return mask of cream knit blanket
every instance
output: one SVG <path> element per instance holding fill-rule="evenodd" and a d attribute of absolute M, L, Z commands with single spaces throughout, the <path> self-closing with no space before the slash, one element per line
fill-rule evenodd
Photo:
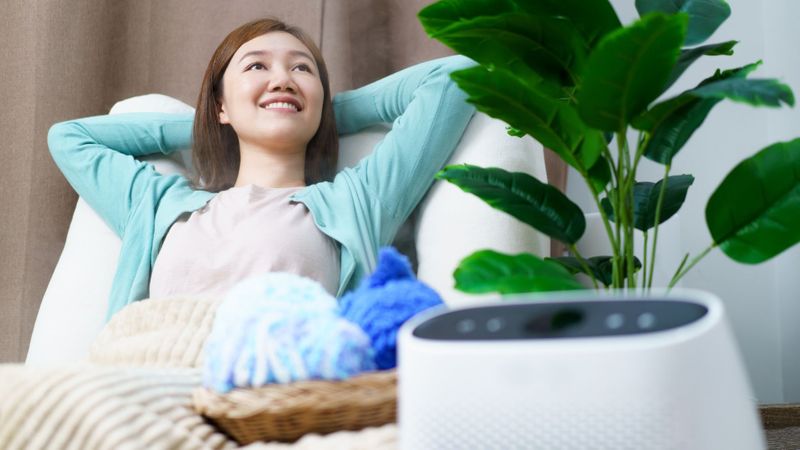
<path fill-rule="evenodd" d="M 203 345 L 211 329 L 215 309 L 220 300 L 205 298 L 171 298 L 136 302 L 123 309 L 108 323 L 95 342 L 88 362 L 66 367 L 33 367 L 9 364 L 0 366 L 0 449 L 108 450 L 127 449 L 219 449 L 239 448 L 235 443 L 206 423 L 191 408 L 191 392 L 200 385 Z M 358 432 L 340 432 L 325 436 L 309 435 L 292 444 L 259 443 L 240 448 L 251 449 L 392 449 L 396 447 L 396 427 L 391 424 Z"/>

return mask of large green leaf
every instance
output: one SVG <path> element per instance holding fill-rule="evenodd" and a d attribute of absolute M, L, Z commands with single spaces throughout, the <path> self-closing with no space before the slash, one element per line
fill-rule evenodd
<path fill-rule="evenodd" d="M 656 183 L 648 182 L 635 182 L 633 189 L 633 201 L 634 227 L 642 231 L 646 231 L 654 227 L 657 208 L 658 197 L 664 180 L 660 180 Z M 668 176 L 662 206 L 662 210 L 659 216 L 659 224 L 664 223 L 678 211 L 684 202 L 688 189 L 695 179 L 692 175 Z M 605 198 L 600 203 L 610 220 L 614 220 L 614 211 L 609 199 Z"/>
<path fill-rule="evenodd" d="M 587 61 L 582 77 L 583 83 L 577 94 L 578 111 L 586 124 L 604 130 L 618 132 L 626 127 L 628 122 L 645 110 L 648 105 L 660 95 L 678 58 L 686 27 L 686 17 L 682 15 L 672 16 L 654 13 L 626 27 L 605 35 Z"/>
<path fill-rule="evenodd" d="M 483 16 L 489 16 L 517 11 L 520 10 L 512 0 L 441 0 L 423 8 L 417 15 L 426 33 L 433 34 L 457 22 Z"/>
<path fill-rule="evenodd" d="M 572 86 L 576 84 L 588 51 L 585 43 L 569 21 L 563 18 L 536 16 L 520 13 L 507 13 L 494 16 L 485 16 L 460 20 L 445 28 L 437 30 L 429 35 L 461 54 L 465 55 L 488 67 L 502 67 L 523 78 L 529 70 L 535 72 L 558 85 Z"/>
<path fill-rule="evenodd" d="M 789 142 L 776 143 L 765 148 L 736 166 L 725 178 L 711 196 L 706 207 L 706 221 L 713 239 L 728 256 L 739 262 L 755 264 L 769 259 L 800 241 L 800 138 Z"/>
<path fill-rule="evenodd" d="M 710 83 L 692 90 L 690 94 L 702 98 L 727 99 L 755 106 L 781 107 L 781 103 L 794 106 L 794 97 L 790 87 L 774 79 L 755 79 L 731 78 Z"/>
<path fill-rule="evenodd" d="M 563 17 L 571 21 L 582 35 L 585 41 L 592 47 L 605 35 L 622 26 L 613 8 L 608 0 L 539 0 L 535 1 L 525 0 L 513 0 L 520 8 L 534 15 L 539 15 Z"/>
<path fill-rule="evenodd" d="M 584 289 L 582 285 L 562 266 L 550 261 L 545 261 L 531 254 L 508 255 L 490 250 L 485 250 L 474 253 L 461 261 L 454 274 L 457 289 L 464 292 L 473 293 L 481 293 L 498 292 L 504 294 L 547 291 Z"/>
<path fill-rule="evenodd" d="M 587 272 L 583 265 L 579 261 L 576 257 L 570 256 L 564 256 L 566 257 L 546 258 L 546 260 L 556 262 L 563 266 L 572 274 L 583 273 L 587 275 L 591 275 L 606 286 L 612 285 L 613 281 L 613 256 L 598 256 L 587 258 L 585 261 L 591 274 Z M 638 258 L 634 256 L 634 263 L 635 271 L 637 271 L 643 266 Z M 623 278 L 627 278 L 627 271 L 623 271 Z"/>
<path fill-rule="evenodd" d="M 653 12 L 660 12 L 672 14 L 683 13 L 689 15 L 689 22 L 685 40 L 685 45 L 694 45 L 702 42 L 712 35 L 717 28 L 730 16 L 731 12 L 730 6 L 723 0 L 636 0 L 636 8 L 641 16 Z"/>
<path fill-rule="evenodd" d="M 588 172 L 589 181 L 596 192 L 603 192 L 605 188 L 611 180 L 612 175 L 609 163 L 604 156 L 602 156 L 597 159 L 596 163 L 592 166 Z"/>
<path fill-rule="evenodd" d="M 633 126 L 650 134 L 644 150 L 644 155 L 650 159 L 665 164 L 669 164 L 675 156 L 704 121 L 713 107 L 721 101 L 720 97 L 710 95 L 713 92 L 725 92 L 725 89 L 711 90 L 707 98 L 695 95 L 696 90 L 708 86 L 712 86 L 717 82 L 732 79 L 744 78 L 759 66 L 760 62 L 733 69 L 717 72 L 712 76 L 704 80 L 695 88 L 658 104 L 645 113 L 633 120 Z"/>
<path fill-rule="evenodd" d="M 556 188 L 540 181 L 526 173 L 510 172 L 497 168 L 483 168 L 465 164 L 461 165 L 448 166 L 437 174 L 437 178 L 447 180 L 467 192 L 474 194 L 493 207 L 507 213 L 547 235 L 563 242 L 572 244 L 578 241 L 584 232 L 586 226 L 584 215 L 580 208 Z"/>
<path fill-rule="evenodd" d="M 688 67 L 700 57 L 705 55 L 710 56 L 729 55 L 733 55 L 733 47 L 739 42 L 733 40 L 719 43 L 713 44 L 682 50 L 675 66 L 672 71 L 665 87 L 665 90 L 673 84 L 683 73 Z"/>
<path fill-rule="evenodd" d="M 644 150 L 645 157 L 663 164 L 671 164 L 673 158 L 683 147 L 688 140 L 704 121 L 715 105 L 722 100 L 716 99 L 701 99 L 688 95 L 684 97 L 679 97 L 659 105 L 652 110 L 654 118 L 657 118 L 649 140 Z"/>
<path fill-rule="evenodd" d="M 583 173 L 593 166 L 597 160 L 605 143 L 601 132 L 588 127 L 583 123 L 572 105 L 553 96 L 558 94 L 550 90 L 547 84 L 539 80 L 522 80 L 500 67 L 492 70 L 479 66 L 454 72 L 451 75 L 461 89 L 468 94 L 468 102 L 474 104 L 476 108 L 492 117 L 500 119 L 515 129 L 525 132 L 556 153 L 567 163 Z"/>

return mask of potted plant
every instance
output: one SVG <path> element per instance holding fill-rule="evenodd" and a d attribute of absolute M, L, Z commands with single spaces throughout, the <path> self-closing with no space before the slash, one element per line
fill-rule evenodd
<path fill-rule="evenodd" d="M 699 57 L 732 55 L 736 40 L 701 45 L 730 15 L 730 6 L 723 0 L 635 0 L 640 19 L 623 27 L 608 0 L 442 0 L 424 8 L 418 16 L 427 34 L 480 64 L 451 75 L 477 109 L 508 124 L 509 135 L 533 137 L 556 154 L 582 177 L 599 211 L 611 251 L 609 255 L 582 255 L 575 246 L 586 228 L 584 212 L 561 191 L 526 174 L 466 165 L 448 166 L 437 175 L 566 245 L 571 256 L 543 259 L 531 254 L 507 255 L 487 249 L 464 258 L 454 274 L 457 289 L 472 293 L 515 293 L 583 288 L 573 274 L 586 274 L 594 287 L 652 289 L 659 226 L 679 211 L 694 176 L 670 173 L 672 161 L 717 103 L 725 99 L 756 106 L 776 107 L 795 104 L 792 89 L 776 80 L 749 77 L 761 62 L 717 71 L 692 88 L 665 100 L 657 100 Z M 733 260 L 750 264 L 764 262 L 800 241 L 800 139 L 770 145 L 738 164 L 713 192 L 706 205 L 706 220 L 713 242 L 693 257 L 687 252 L 668 284 L 670 288 L 709 252 L 718 247 Z M 643 157 L 664 165 L 664 179 L 648 181 L 637 179 L 637 169 Z M 634 240 L 635 229 L 642 233 L 641 261 L 635 254 Z"/>

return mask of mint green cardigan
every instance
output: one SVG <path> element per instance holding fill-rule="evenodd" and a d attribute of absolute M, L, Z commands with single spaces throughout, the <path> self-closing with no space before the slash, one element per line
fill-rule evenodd
<path fill-rule="evenodd" d="M 341 268 L 337 297 L 355 287 L 362 278 L 374 269 L 378 249 L 392 241 L 398 229 L 422 198 L 432 183 L 434 175 L 449 159 L 474 111 L 473 107 L 465 102 L 466 96 L 449 78 L 450 72 L 475 65 L 474 61 L 461 56 L 452 56 L 415 65 L 364 87 L 336 95 L 333 100 L 338 134 L 349 134 L 376 123 L 393 122 L 392 129 L 370 154 L 355 167 L 342 170 L 333 181 L 313 184 L 292 195 L 292 199 L 306 204 L 320 230 L 341 245 Z M 192 189 L 186 178 L 178 174 L 161 175 L 152 166 L 133 157 L 157 153 L 167 154 L 191 146 L 193 114 L 133 113 L 91 117 L 54 124 L 49 131 L 48 143 L 53 159 L 75 191 L 93 208 L 122 240 L 121 254 L 110 294 L 107 319 L 128 304 L 148 297 L 151 271 L 167 231 L 180 215 L 202 208 L 216 193 Z"/>

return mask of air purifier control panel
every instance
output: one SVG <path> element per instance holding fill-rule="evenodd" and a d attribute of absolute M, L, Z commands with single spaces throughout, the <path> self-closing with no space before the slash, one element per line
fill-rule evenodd
<path fill-rule="evenodd" d="M 687 325 L 701 319 L 709 311 L 703 305 L 686 301 L 667 300 L 595 300 L 586 301 L 547 303 L 528 303 L 500 304 L 447 312 L 434 317 L 418 325 L 413 331 L 413 335 L 422 339 L 445 340 L 495 340 L 568 338 L 614 336 L 659 332 Z"/>

